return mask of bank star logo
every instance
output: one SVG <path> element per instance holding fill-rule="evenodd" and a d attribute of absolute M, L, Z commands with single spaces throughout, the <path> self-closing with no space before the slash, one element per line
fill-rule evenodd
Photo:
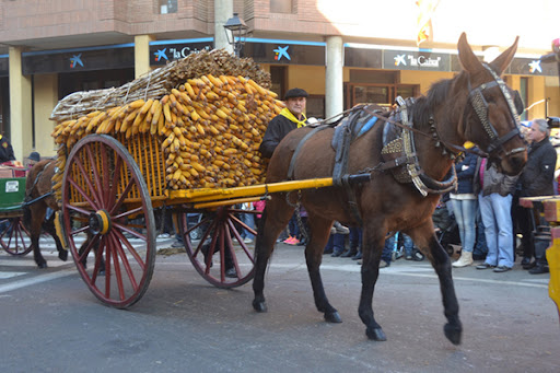
<path fill-rule="evenodd" d="M 78 65 L 84 67 L 84 66 L 81 60 L 81 54 L 77 55 L 73 55 L 72 59 L 71 57 L 70 60 L 70 68 L 74 68 Z"/>
<path fill-rule="evenodd" d="M 156 62 L 160 61 L 162 58 L 166 60 L 168 60 L 167 56 L 166 55 L 166 50 L 167 48 L 162 49 L 164 50 L 158 50 L 158 51 L 154 53 L 155 59 Z"/>
<path fill-rule="evenodd" d="M 395 66 L 400 66 L 401 64 L 405 66 L 407 65 L 406 61 L 405 60 L 406 55 L 396 55 L 398 56 L 394 57 L 395 62 Z"/>
<path fill-rule="evenodd" d="M 530 73 L 533 73 L 538 72 L 542 73 L 542 69 L 540 65 L 541 60 L 533 60 L 532 62 L 528 64 L 530 68 Z"/>
<path fill-rule="evenodd" d="M 280 61 L 283 56 L 288 60 L 291 60 L 291 58 L 287 51 L 289 47 L 289 46 L 282 47 L 278 46 L 278 48 L 273 50 L 275 53 L 275 60 Z"/>

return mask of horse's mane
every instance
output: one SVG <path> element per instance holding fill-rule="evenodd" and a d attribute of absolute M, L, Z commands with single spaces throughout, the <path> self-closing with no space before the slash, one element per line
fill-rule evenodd
<path fill-rule="evenodd" d="M 416 101 L 413 112 L 413 121 L 417 126 L 421 127 L 427 123 L 437 107 L 441 107 L 446 101 L 453 107 L 457 102 L 457 100 L 450 100 L 451 96 L 455 95 L 456 93 L 454 89 L 454 85 L 464 80 L 465 76 L 464 72 L 463 72 L 454 78 L 441 80 L 432 84 L 426 95 L 421 96 L 416 99 Z M 455 109 L 446 111 L 451 114 L 455 113 Z"/>

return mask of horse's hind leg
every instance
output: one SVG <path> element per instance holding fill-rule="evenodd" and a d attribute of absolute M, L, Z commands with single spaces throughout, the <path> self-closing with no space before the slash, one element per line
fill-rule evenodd
<path fill-rule="evenodd" d="M 433 232 L 433 228 L 430 223 L 428 227 L 423 227 L 411 233 L 411 236 L 420 249 L 430 258 L 432 265 L 438 275 L 444 308 L 444 313 L 448 321 L 444 328 L 444 334 L 453 344 L 457 345 L 461 343 L 462 329 L 462 325 L 459 318 L 459 307 L 453 283 L 451 261 L 448 255 L 437 239 Z"/>
<path fill-rule="evenodd" d="M 38 204 L 34 206 L 29 206 L 30 212 L 30 224 L 29 229 L 34 256 L 34 260 L 39 268 L 47 268 L 47 263 L 42 255 L 40 250 L 39 241 L 42 230 L 42 223 L 45 217 L 45 210 Z"/>
<path fill-rule="evenodd" d="M 264 277 L 270 257 L 273 251 L 277 239 L 283 229 L 285 228 L 293 214 L 294 208 L 290 207 L 283 199 L 283 194 L 279 194 L 273 196 L 267 205 L 262 215 L 261 222 L 258 231 L 255 248 L 256 261 L 255 268 L 255 275 L 253 283 L 254 299 L 252 304 L 254 309 L 258 312 L 267 312 L 266 301 L 264 295 Z"/>
<path fill-rule="evenodd" d="M 328 241 L 332 221 L 321 219 L 310 214 L 308 220 L 310 231 L 310 240 L 305 249 L 305 254 L 307 267 L 313 290 L 315 303 L 318 311 L 323 312 L 325 320 L 332 323 L 341 323 L 342 321 L 338 312 L 329 302 L 325 293 L 320 271 L 320 266 L 322 261 L 323 251 Z"/>

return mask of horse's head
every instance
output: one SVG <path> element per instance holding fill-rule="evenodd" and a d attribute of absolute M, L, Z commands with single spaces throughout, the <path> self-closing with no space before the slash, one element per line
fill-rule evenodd
<path fill-rule="evenodd" d="M 517 49 L 518 36 L 512 46 L 505 51 L 489 64 L 481 62 L 475 55 L 467 42 L 465 32 L 460 37 L 458 45 L 459 59 L 465 71 L 468 93 L 467 102 L 464 110 L 462 126 L 465 138 L 478 145 L 480 149 L 488 154 L 490 162 L 495 163 L 504 174 L 511 175 L 517 175 L 522 171 L 527 159 L 527 148 L 526 143 L 520 131 L 520 124 L 515 92 L 503 82 L 500 76 L 511 62 Z"/>

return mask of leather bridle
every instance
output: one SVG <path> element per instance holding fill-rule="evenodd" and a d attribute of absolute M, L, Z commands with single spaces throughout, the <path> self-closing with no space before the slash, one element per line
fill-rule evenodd
<path fill-rule="evenodd" d="M 503 146 L 508 141 L 518 136 L 523 139 L 520 129 L 520 121 L 514 103 L 512 96 L 506 84 L 494 70 L 487 64 L 483 63 L 483 65 L 491 74 L 494 80 L 480 85 L 477 88 L 471 89 L 471 84 L 469 79 L 468 83 L 469 91 L 468 99 L 479 120 L 490 139 L 490 145 L 484 151 L 492 156 L 502 153 L 507 157 L 523 152 L 527 150 L 526 146 L 515 148 L 507 152 Z M 489 109 L 488 103 L 484 95 L 484 91 L 498 86 L 508 106 L 509 110 L 515 124 L 515 127 L 508 133 L 500 137 L 494 125 L 490 122 L 488 113 Z"/>

